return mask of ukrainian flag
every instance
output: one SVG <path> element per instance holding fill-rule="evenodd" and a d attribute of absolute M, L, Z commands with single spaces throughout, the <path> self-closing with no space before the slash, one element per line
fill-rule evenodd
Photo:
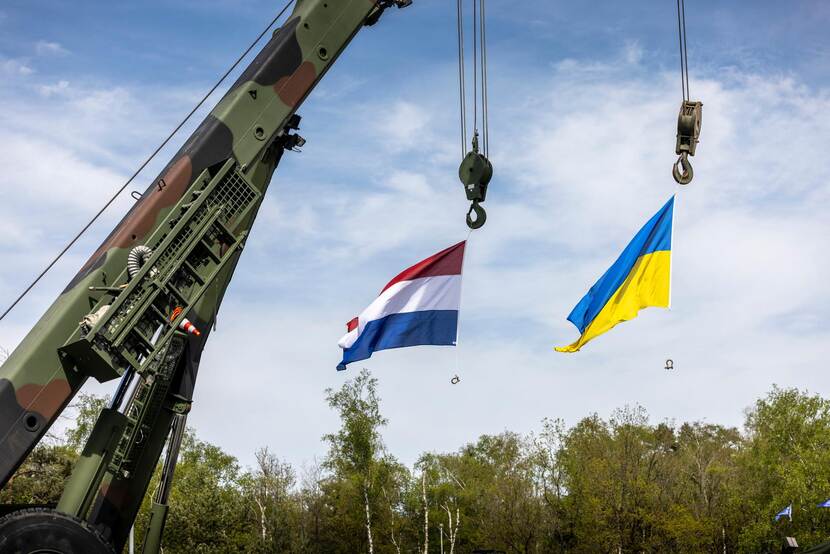
<path fill-rule="evenodd" d="M 651 218 L 628 245 L 616 261 L 573 309 L 568 318 L 580 331 L 581 337 L 570 346 L 554 348 L 560 352 L 576 352 L 589 341 L 611 329 L 619 323 L 636 317 L 640 309 L 648 307 L 669 307 L 671 294 L 671 259 L 674 195 L 670 200 Z"/>

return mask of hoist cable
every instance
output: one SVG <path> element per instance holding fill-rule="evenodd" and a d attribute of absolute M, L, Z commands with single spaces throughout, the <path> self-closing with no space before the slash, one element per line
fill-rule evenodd
<path fill-rule="evenodd" d="M 482 90 L 482 122 L 483 144 L 483 149 L 485 157 L 489 157 L 489 116 L 488 93 L 487 66 L 486 29 L 485 4 L 485 0 L 480 0 L 480 26 L 481 48 L 481 68 Z"/>
<path fill-rule="evenodd" d="M 685 102 L 687 95 L 686 96 L 685 80 L 685 61 L 683 53 L 683 43 L 682 39 L 683 35 L 682 26 L 681 11 L 680 0 L 676 0 L 677 6 L 678 37 L 679 49 L 680 67 L 682 94 L 682 98 Z"/>
<path fill-rule="evenodd" d="M 485 0 L 471 0 L 472 20 L 472 77 L 473 119 L 472 132 L 475 137 L 479 137 L 479 149 L 485 156 L 489 155 L 489 110 L 488 103 L 489 99 L 488 78 Z M 462 149 L 462 157 L 466 154 L 468 146 L 467 141 L 467 105 L 468 101 L 466 87 L 467 76 L 466 71 L 466 58 L 464 32 L 465 25 L 463 7 L 464 0 L 457 0 L 457 20 L 459 91 L 459 96 Z M 481 117 L 481 127 L 479 133 L 479 113 Z"/>
<path fill-rule="evenodd" d="M 0 316 L 1 322 L 12 310 L 81 237 L 114 202 L 142 171 L 168 143 L 173 137 L 186 123 L 251 51 L 286 11 L 296 0 L 289 0 L 279 13 L 274 17 L 268 25 L 207 93 L 165 139 L 103 206 L 84 226 L 71 240 Z"/>
<path fill-rule="evenodd" d="M 682 95 L 683 101 L 688 101 L 690 97 L 689 88 L 688 65 L 686 31 L 685 12 L 685 0 L 677 0 L 678 33 L 680 58 L 681 64 L 681 75 Z"/>
<path fill-rule="evenodd" d="M 685 0 L 681 0 L 682 11 L 683 41 L 683 53 L 685 64 L 685 76 L 686 100 L 688 101 L 690 98 L 689 75 L 689 69 L 687 47 L 687 33 L 685 13 Z"/>
<path fill-rule="evenodd" d="M 463 18 L 462 0 L 457 0 L 457 25 L 458 47 L 459 79 L 460 113 L 462 159 L 465 155 L 467 146 L 466 125 L 466 100 L 465 77 L 465 66 Z"/>
<path fill-rule="evenodd" d="M 478 23 L 477 18 L 477 0 L 472 0 L 472 10 L 473 14 L 472 18 L 473 24 L 473 87 L 474 109 L 474 120 L 473 131 L 474 135 L 477 134 L 478 128 L 478 42 L 477 27 Z"/>

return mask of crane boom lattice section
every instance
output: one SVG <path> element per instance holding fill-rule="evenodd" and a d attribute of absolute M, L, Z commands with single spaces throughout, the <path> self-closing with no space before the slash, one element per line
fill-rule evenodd
<path fill-rule="evenodd" d="M 164 349 L 194 304 L 201 298 L 217 275 L 243 247 L 247 231 L 234 232 L 235 223 L 243 219 L 259 202 L 261 195 L 238 169 L 236 160 L 229 160 L 216 172 L 204 171 L 191 191 L 167 214 L 167 220 L 147 242 L 153 253 L 131 280 L 126 269 L 118 278 L 119 285 L 110 289 L 118 292 L 111 304 L 106 295 L 92 311 L 101 314 L 93 326 L 65 345 L 60 351 L 64 362 L 82 367 L 100 380 L 112 379 L 130 368 L 139 373 L 153 372 L 157 364 L 152 363 L 157 353 Z"/>

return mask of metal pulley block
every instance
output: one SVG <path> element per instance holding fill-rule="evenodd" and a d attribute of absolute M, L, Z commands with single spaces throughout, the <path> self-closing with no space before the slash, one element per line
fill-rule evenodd
<path fill-rule="evenodd" d="M 678 118 L 676 152 L 680 156 L 673 166 L 673 177 L 681 185 L 689 184 L 693 177 L 693 169 L 688 160 L 688 156 L 694 156 L 699 139 L 702 120 L 702 102 L 694 101 L 682 101 Z"/>
<path fill-rule="evenodd" d="M 678 124 L 676 150 L 676 154 L 680 155 L 684 152 L 691 156 L 694 156 L 700 133 L 702 118 L 702 102 L 696 101 L 683 101 L 680 108 L 680 112 L 678 118 Z"/>
<path fill-rule="evenodd" d="M 466 197 L 472 203 L 466 217 L 467 225 L 472 229 L 477 229 L 483 226 L 486 220 L 486 212 L 479 204 L 485 201 L 488 186 L 493 174 L 492 164 L 484 155 L 477 151 L 474 143 L 474 149 L 465 156 L 459 168 L 459 178 L 464 186 Z M 475 220 L 471 217 L 474 212 Z"/>

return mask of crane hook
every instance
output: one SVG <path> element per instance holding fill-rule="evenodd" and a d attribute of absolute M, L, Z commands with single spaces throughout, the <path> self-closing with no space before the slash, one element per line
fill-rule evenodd
<path fill-rule="evenodd" d="M 692 181 L 694 174 L 692 166 L 688 159 L 688 154 L 684 151 L 673 165 L 672 170 L 673 176 L 676 182 L 681 185 L 687 185 Z"/>
<path fill-rule="evenodd" d="M 466 216 L 466 222 L 469 228 L 475 230 L 480 228 L 486 223 L 486 213 L 483 207 L 482 208 L 478 201 L 472 201 L 470 208 Z M 471 218 L 471 214 L 475 213 L 475 219 Z"/>

